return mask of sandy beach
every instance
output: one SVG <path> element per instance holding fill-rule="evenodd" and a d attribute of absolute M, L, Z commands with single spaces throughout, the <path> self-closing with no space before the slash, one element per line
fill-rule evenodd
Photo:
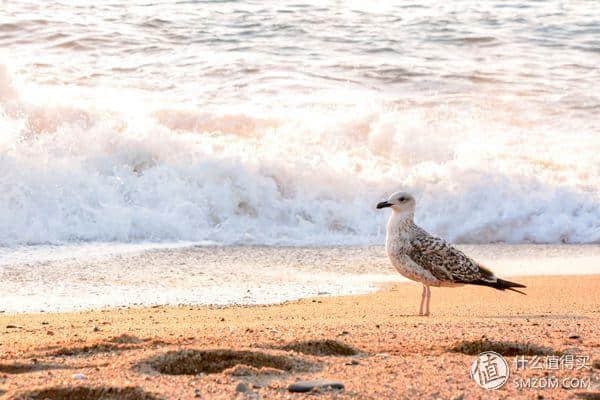
<path fill-rule="evenodd" d="M 0 391 L 6 399 L 161 399 L 304 398 L 369 399 L 437 398 L 444 399 L 531 398 L 600 398 L 600 275 L 578 276 L 512 277 L 528 286 L 527 296 L 477 287 L 433 288 L 432 317 L 416 317 L 421 288 L 415 283 L 395 283 L 377 292 L 366 295 L 310 298 L 278 305 L 213 307 L 197 306 L 122 308 L 66 313 L 0 314 Z M 498 390 L 483 390 L 469 377 L 469 368 L 480 350 L 494 350 L 503 354 L 508 362 L 511 375 L 506 384 Z M 340 381 L 346 386 L 343 391 L 324 391 L 301 394 L 288 392 L 288 385 L 297 381 L 318 379 Z M 515 355 L 543 359 L 558 356 L 571 361 L 555 369 L 545 364 L 540 368 L 527 364 L 515 369 Z M 542 389 L 536 387 L 522 388 L 528 378 L 555 377 L 560 386 Z M 569 388 L 570 382 L 584 387 Z"/>

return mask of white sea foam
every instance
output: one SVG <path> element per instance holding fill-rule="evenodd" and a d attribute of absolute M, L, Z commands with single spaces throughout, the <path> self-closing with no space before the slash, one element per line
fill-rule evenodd
<path fill-rule="evenodd" d="M 45 88 L 55 96 L 61 95 L 62 102 L 35 99 L 14 91 L 2 101 L 0 156 L 0 226 L 0 243 L 5 245 L 99 241 L 192 241 L 209 240 L 218 243 L 305 244 L 310 243 L 364 243 L 381 241 L 385 215 L 374 210 L 374 204 L 389 192 L 401 187 L 416 193 L 418 200 L 417 220 L 429 229 L 458 242 L 600 242 L 599 173 L 596 152 L 600 142 L 592 135 L 580 135 L 577 141 L 569 140 L 569 133 L 528 121 L 527 138 L 512 122 L 511 100 L 484 100 L 475 111 L 457 106 L 450 111 L 444 104 L 428 107 L 412 107 L 387 104 L 376 98 L 335 107 L 203 110 L 148 107 L 133 102 L 126 109 L 90 101 L 67 90 Z M 2 88 L 14 87 L 4 73 Z M 589 141 L 585 150 L 580 146 L 580 140 Z"/>
<path fill-rule="evenodd" d="M 105 241 L 129 242 L 208 241 L 221 244 L 353 244 L 383 242 L 385 214 L 374 209 L 376 203 L 398 188 L 414 192 L 418 201 L 416 220 L 429 230 L 457 242 L 543 242 L 600 243 L 600 113 L 597 34 L 600 9 L 592 4 L 478 2 L 448 3 L 442 8 L 420 3 L 361 4 L 314 1 L 265 8 L 261 2 L 153 3 L 131 0 L 126 7 L 117 1 L 98 9 L 58 3 L 41 7 L 21 1 L 8 4 L 0 27 L 0 245 L 51 244 Z"/>

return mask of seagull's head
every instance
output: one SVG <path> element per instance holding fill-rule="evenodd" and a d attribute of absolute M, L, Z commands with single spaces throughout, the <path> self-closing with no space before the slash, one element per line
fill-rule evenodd
<path fill-rule="evenodd" d="M 393 211 L 403 213 L 414 213 L 416 205 L 416 201 L 412 195 L 406 192 L 396 192 L 389 196 L 388 200 L 378 203 L 376 207 L 378 209 L 386 208 L 390 207 Z"/>

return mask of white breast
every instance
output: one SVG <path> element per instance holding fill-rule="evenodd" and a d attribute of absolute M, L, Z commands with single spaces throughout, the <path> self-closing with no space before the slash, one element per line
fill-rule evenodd
<path fill-rule="evenodd" d="M 437 286 L 440 282 L 429 271 L 421 267 L 415 263 L 408 257 L 407 253 L 410 249 L 410 233 L 407 227 L 407 223 L 412 222 L 407 220 L 398 214 L 392 213 L 387 225 L 386 246 L 386 251 L 391 262 L 398 272 L 407 278 L 416 281 L 429 285 Z"/>

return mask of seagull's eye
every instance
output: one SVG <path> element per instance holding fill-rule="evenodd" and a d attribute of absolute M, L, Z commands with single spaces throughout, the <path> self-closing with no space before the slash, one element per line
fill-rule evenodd
<path fill-rule="evenodd" d="M 401 202 L 403 202 L 407 199 L 404 197 L 400 197 L 399 200 Z"/>

